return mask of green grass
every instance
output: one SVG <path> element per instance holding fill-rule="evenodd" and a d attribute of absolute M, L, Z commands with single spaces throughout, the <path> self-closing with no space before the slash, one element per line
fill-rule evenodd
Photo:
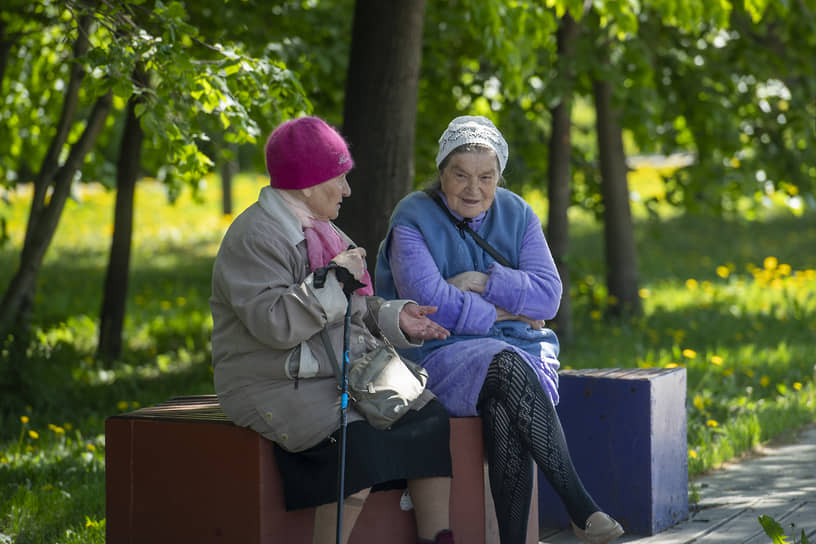
<path fill-rule="evenodd" d="M 137 193 L 134 242 L 125 331 L 126 351 L 121 361 L 106 369 L 94 359 L 98 313 L 112 223 L 113 195 L 92 186 L 83 188 L 68 206 L 40 275 L 31 338 L 26 342 L 3 340 L 0 344 L 0 387 L 14 387 L 0 394 L 0 543 L 104 543 L 104 421 L 107 416 L 181 395 L 212 392 L 209 337 L 212 324 L 207 303 L 212 260 L 229 219 L 220 217 L 217 179 L 202 188 L 203 202 L 184 195 L 171 206 L 159 184 L 141 181 Z M 814 421 L 816 414 L 813 347 L 816 334 L 816 212 L 795 214 L 778 203 L 762 213 L 725 220 L 661 210 L 660 219 L 650 218 L 641 205 L 634 206 L 644 316 L 611 322 L 603 318 L 608 299 L 604 283 L 603 245 L 599 225 L 580 210 L 571 210 L 571 271 L 576 339 L 562 348 L 562 364 L 572 368 L 685 366 L 688 371 L 688 437 L 690 474 L 698 474 L 783 432 Z M 0 215 L 10 227 L 11 242 L 0 251 L 0 288 L 5 288 L 15 268 L 29 198 L 24 194 L 11 194 L 8 205 L 0 203 Z M 241 175 L 236 182 L 236 212 L 253 202 L 264 179 Z M 641 195 L 660 198 L 660 187 L 651 176 L 642 172 L 631 181 Z M 540 192 L 526 195 L 542 218 L 546 216 Z"/>

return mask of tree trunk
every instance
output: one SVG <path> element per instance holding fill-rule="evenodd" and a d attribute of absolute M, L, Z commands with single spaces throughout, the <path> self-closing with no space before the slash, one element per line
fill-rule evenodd
<path fill-rule="evenodd" d="M 222 215 L 228 215 L 232 214 L 233 207 L 232 190 L 232 179 L 234 174 L 237 170 L 237 162 L 234 160 L 224 160 L 221 165 L 221 177 L 222 199 Z"/>
<path fill-rule="evenodd" d="M 0 88 L 2 88 L 2 82 L 4 81 L 4 77 L 8 64 L 8 60 L 14 41 L 11 37 L 7 35 L 7 26 L 4 20 L 0 19 Z"/>
<path fill-rule="evenodd" d="M 397 201 L 413 188 L 414 176 L 413 161 L 418 83 L 421 58 L 422 35 L 425 0 L 415 0 L 395 2 L 376 0 L 356 0 L 345 100 L 343 132 L 349 142 L 352 155 L 356 164 L 349 176 L 352 194 L 344 203 L 338 222 L 356 243 L 367 250 L 371 267 L 379 244 L 386 232 L 391 212 Z"/>
<path fill-rule="evenodd" d="M 134 94 L 128 102 L 126 121 L 124 126 L 117 165 L 117 186 L 114 221 L 114 227 L 102 301 L 97 356 L 107 364 L 120 357 L 122 352 L 122 338 L 129 278 L 129 266 L 132 237 L 135 188 L 140 168 L 143 133 L 140 121 L 136 116 L 135 107 L 140 101 Z M 144 81 L 144 76 L 137 71 L 133 76 L 138 81 Z"/>
<path fill-rule="evenodd" d="M 604 226 L 605 256 L 607 271 L 607 286 L 610 297 L 609 310 L 610 315 L 625 315 L 641 313 L 641 305 L 638 290 L 638 275 L 637 254 L 630 208 L 627 178 L 627 169 L 618 112 L 612 102 L 612 86 L 609 82 L 593 81 L 593 88 L 597 120 L 597 131 L 601 176 L 601 191 L 604 208 Z"/>
<path fill-rule="evenodd" d="M 34 180 L 34 188 L 25 237 L 26 244 L 30 235 L 35 231 L 40 219 L 40 215 L 46 207 L 46 196 L 48 188 L 52 185 L 55 176 L 59 168 L 59 157 L 65 145 L 74 121 L 74 116 L 78 105 L 80 88 L 85 75 L 81 63 L 72 61 L 87 53 L 90 44 L 88 39 L 93 21 L 93 15 L 81 15 L 78 21 L 78 30 L 77 37 L 74 47 L 69 80 L 64 96 L 62 108 L 55 132 L 37 175 Z"/>
<path fill-rule="evenodd" d="M 569 228 L 567 214 L 571 199 L 571 122 L 572 92 L 571 88 L 565 92 L 560 101 L 551 111 L 551 134 L 549 143 L 548 184 L 548 205 L 547 239 L 563 285 L 563 290 L 560 306 L 552 324 L 562 342 L 567 343 L 573 338 L 571 301 L 569 296 L 570 278 L 568 261 L 569 245 Z M 563 68 L 560 77 L 564 80 L 572 81 L 574 77 L 571 67 L 571 59 L 574 55 L 578 27 L 569 14 L 565 14 L 561 21 L 557 34 L 557 42 L 559 63 Z"/>
<path fill-rule="evenodd" d="M 18 267 L 0 303 L 0 331 L 6 332 L 18 327 L 27 328 L 29 311 L 34 298 L 37 276 L 47 250 L 53 238 L 72 185 L 73 179 L 102 129 L 112 103 L 112 92 L 109 91 L 95 102 L 80 138 L 72 146 L 66 162 L 57 170 L 53 177 L 53 191 L 49 202 L 41 207 L 34 220 L 30 217 Z M 38 181 L 43 182 L 42 175 L 38 175 Z"/>

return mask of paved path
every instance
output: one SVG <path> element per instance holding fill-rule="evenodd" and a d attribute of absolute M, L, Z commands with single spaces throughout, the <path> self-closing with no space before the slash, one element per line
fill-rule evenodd
<path fill-rule="evenodd" d="M 721 469 L 692 481 L 701 500 L 693 507 L 688 520 L 650 537 L 626 535 L 617 541 L 641 544 L 762 544 L 770 543 L 757 519 L 761 515 L 768 515 L 776 519 L 785 530 L 791 544 L 791 523 L 796 525 L 797 544 L 803 528 L 811 544 L 816 542 L 816 427 L 812 426 L 799 432 L 796 443 L 764 448 L 760 456 Z M 572 544 L 580 541 L 570 532 L 541 529 L 540 544 Z"/>

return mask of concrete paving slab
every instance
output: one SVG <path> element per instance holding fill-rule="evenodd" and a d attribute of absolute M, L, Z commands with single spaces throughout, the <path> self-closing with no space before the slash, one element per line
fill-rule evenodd
<path fill-rule="evenodd" d="M 794 528 L 798 542 L 803 529 L 810 542 L 816 542 L 816 426 L 811 426 L 798 432 L 793 443 L 764 447 L 759 455 L 739 463 L 731 464 L 693 481 L 700 499 L 693 507 L 689 519 L 655 535 L 649 536 L 625 535 L 617 543 L 655 544 L 766 544 L 770 542 L 758 521 L 759 515 L 768 515 L 777 520 L 790 537 Z M 541 528 L 539 544 L 573 544 L 581 542 L 569 530 L 557 531 Z"/>

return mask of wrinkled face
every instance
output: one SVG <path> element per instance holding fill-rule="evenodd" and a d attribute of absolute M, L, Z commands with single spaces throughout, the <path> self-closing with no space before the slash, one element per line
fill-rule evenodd
<path fill-rule="evenodd" d="M 495 152 L 491 150 L 486 151 L 455 153 L 447 159 L 447 164 L 440 175 L 442 191 L 445 195 L 451 210 L 465 218 L 474 218 L 489 208 L 493 202 L 499 179 L 498 161 Z"/>
<path fill-rule="evenodd" d="M 301 190 L 303 199 L 316 219 L 323 221 L 335 220 L 338 217 L 341 204 L 344 197 L 350 196 L 351 190 L 346 178 L 346 174 L 343 174 L 317 185 Z"/>

